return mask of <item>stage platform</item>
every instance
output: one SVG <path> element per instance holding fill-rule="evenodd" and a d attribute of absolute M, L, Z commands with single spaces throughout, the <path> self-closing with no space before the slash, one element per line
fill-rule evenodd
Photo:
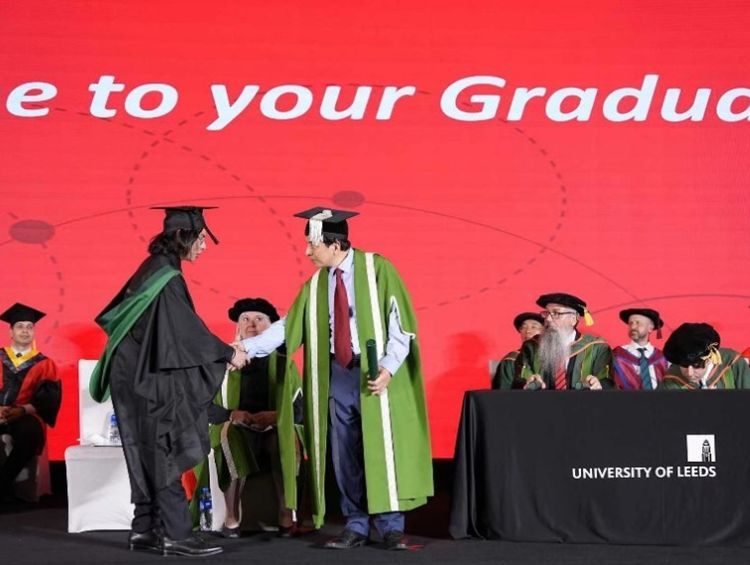
<path fill-rule="evenodd" d="M 238 540 L 218 540 L 226 548 L 223 554 L 204 560 L 213 563 L 254 563 L 315 564 L 384 563 L 468 564 L 500 563 L 510 565 L 590 565 L 613 564 L 746 565 L 750 560 L 750 548 L 730 547 L 689 547 L 633 546 L 528 543 L 468 540 L 454 541 L 448 535 L 451 464 L 442 461 L 436 467 L 437 496 L 425 507 L 409 514 L 407 524 L 411 541 L 422 546 L 419 551 L 387 552 L 374 543 L 368 546 L 344 552 L 325 550 L 319 546 L 341 528 L 341 518 L 335 515 L 322 532 L 288 540 L 262 533 L 247 535 Z M 0 543 L 3 565 L 47 563 L 66 564 L 163 563 L 180 559 L 139 552 L 129 552 L 126 547 L 127 533 L 122 531 L 95 532 L 67 534 L 67 508 L 64 492 L 64 468 L 56 463 L 53 467 L 53 484 L 56 494 L 44 498 L 37 504 L 14 504 L 0 506 Z"/>

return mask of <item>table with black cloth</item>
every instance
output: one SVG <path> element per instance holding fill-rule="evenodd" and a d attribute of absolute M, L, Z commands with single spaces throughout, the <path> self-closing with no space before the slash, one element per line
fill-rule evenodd
<path fill-rule="evenodd" d="M 750 391 L 469 391 L 465 396 L 455 454 L 456 467 L 450 526 L 453 538 L 474 537 L 517 541 L 686 545 L 733 544 L 750 545 Z"/>

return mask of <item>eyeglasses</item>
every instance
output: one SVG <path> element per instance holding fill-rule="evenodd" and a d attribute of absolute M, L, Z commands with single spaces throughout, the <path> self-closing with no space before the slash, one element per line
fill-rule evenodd
<path fill-rule="evenodd" d="M 578 314 L 574 311 L 552 311 L 544 310 L 539 313 L 543 319 L 551 318 L 555 321 L 565 315 L 572 314 Z"/>

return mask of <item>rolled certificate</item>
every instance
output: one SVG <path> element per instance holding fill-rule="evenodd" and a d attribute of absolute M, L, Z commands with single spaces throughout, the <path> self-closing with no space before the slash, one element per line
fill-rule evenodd
<path fill-rule="evenodd" d="M 378 376 L 379 371 L 378 368 L 378 363 L 377 350 L 376 343 L 374 339 L 369 339 L 366 343 L 366 347 L 368 362 L 368 380 L 375 380 Z"/>

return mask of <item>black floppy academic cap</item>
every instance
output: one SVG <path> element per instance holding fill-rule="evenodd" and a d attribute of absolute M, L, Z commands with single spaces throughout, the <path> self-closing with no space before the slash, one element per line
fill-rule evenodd
<path fill-rule="evenodd" d="M 669 337 L 664 345 L 664 355 L 670 363 L 684 367 L 690 366 L 710 358 L 714 362 L 721 360 L 717 357 L 720 344 L 720 336 L 711 325 L 704 323 L 682 323 Z"/>
<path fill-rule="evenodd" d="M 240 315 L 244 312 L 260 312 L 268 315 L 272 323 L 280 319 L 277 311 L 273 305 L 268 301 L 262 298 L 244 298 L 237 301 L 232 308 L 228 309 L 228 315 L 231 321 L 236 322 L 238 321 Z"/>
<path fill-rule="evenodd" d="M 220 243 L 207 225 L 203 213 L 204 210 L 214 209 L 217 207 L 205 207 L 186 205 L 184 206 L 172 206 L 174 207 L 162 206 L 152 207 L 151 209 L 166 211 L 163 226 L 163 232 L 173 231 L 178 229 L 200 231 L 205 229 L 208 234 L 211 238 L 215 245 Z"/>
<path fill-rule="evenodd" d="M 296 214 L 294 216 L 303 218 L 308 220 L 304 234 L 309 235 L 312 243 L 322 241 L 322 236 L 326 236 L 332 239 L 347 239 L 348 235 L 348 226 L 347 219 L 355 216 L 360 213 L 354 212 L 320 207 L 316 207 Z"/>
<path fill-rule="evenodd" d="M 519 314 L 514 318 L 513 323 L 514 327 L 516 331 L 520 331 L 522 325 L 525 321 L 529 320 L 533 320 L 539 322 L 540 324 L 544 324 L 544 320 L 542 316 L 538 313 L 534 312 L 524 312 Z"/>
<path fill-rule="evenodd" d="M 660 318 L 660 314 L 656 310 L 645 308 L 632 308 L 623 310 L 619 313 L 619 317 L 624 323 L 628 323 L 631 315 L 640 315 L 650 319 L 653 323 L 654 327 L 657 331 L 657 337 L 661 339 L 661 329 L 664 325 L 664 321 Z"/>
<path fill-rule="evenodd" d="M 553 293 L 540 296 L 536 302 L 536 304 L 543 308 L 552 303 L 569 307 L 576 311 L 579 315 L 583 316 L 586 325 L 589 326 L 593 325 L 593 319 L 587 308 L 587 304 L 579 298 L 569 294 L 563 293 Z"/>
<path fill-rule="evenodd" d="M 17 323 L 22 321 L 36 323 L 47 314 L 21 303 L 16 303 L 13 305 L 0 315 L 0 320 L 9 323 L 11 327 Z"/>

